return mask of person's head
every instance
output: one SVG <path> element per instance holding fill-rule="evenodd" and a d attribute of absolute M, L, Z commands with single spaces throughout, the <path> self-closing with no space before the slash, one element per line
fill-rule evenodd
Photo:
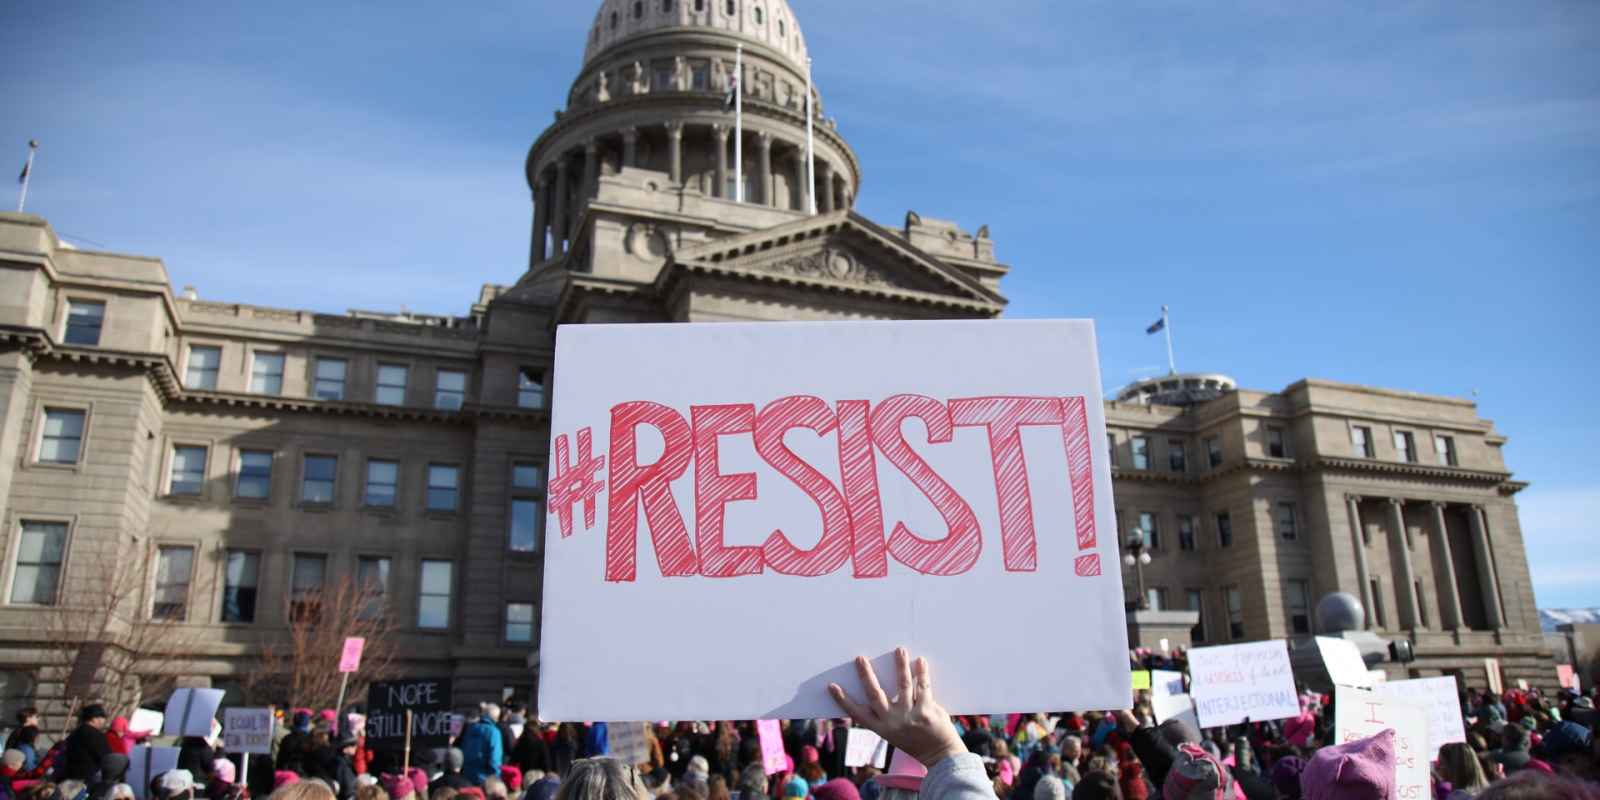
<path fill-rule="evenodd" d="M 1070 761 L 1075 762 L 1081 757 L 1083 744 L 1081 737 L 1074 734 L 1069 734 L 1062 737 L 1060 744 L 1061 755 L 1064 761 Z"/>
<path fill-rule="evenodd" d="M 395 774 L 384 774 L 379 777 L 379 782 L 387 800 L 413 800 L 418 790 L 409 777 Z M 422 790 L 426 789 L 425 785 Z"/>
<path fill-rule="evenodd" d="M 730 800 L 731 794 L 724 776 L 719 774 L 710 777 L 707 782 L 707 800 Z"/>
<path fill-rule="evenodd" d="M 483 782 L 482 787 L 486 800 L 509 800 L 509 791 L 507 786 L 504 781 L 497 777 L 488 777 Z"/>
<path fill-rule="evenodd" d="M 578 760 L 573 763 L 566 777 L 562 782 L 556 796 L 556 800 L 649 800 L 651 794 L 634 766 L 624 764 L 616 759 L 603 757 Z"/>
<path fill-rule="evenodd" d="M 535 783 L 544 778 L 546 774 L 544 770 L 534 769 L 523 771 L 522 780 L 523 787 L 530 787 Z"/>
<path fill-rule="evenodd" d="M 1466 790 L 1474 790 L 1487 786 L 1489 782 L 1481 767 L 1477 754 L 1465 743 L 1454 742 L 1443 745 L 1439 751 L 1439 774 L 1442 779 L 1449 782 L 1453 789 Z"/>
<path fill-rule="evenodd" d="M 1005 740 L 997 738 L 992 745 L 992 758 L 998 759 L 1010 758 L 1010 751 L 1009 746 Z"/>
<path fill-rule="evenodd" d="M 464 752 L 458 748 L 449 748 L 446 759 L 446 764 L 447 772 L 452 773 L 459 773 L 464 767 Z"/>
<path fill-rule="evenodd" d="M 1395 789 L 1395 734 L 1392 728 L 1370 737 L 1318 750 L 1306 766 L 1301 776 L 1302 796 L 1307 800 L 1334 800 L 1351 797 L 1391 797 Z"/>
<path fill-rule="evenodd" d="M 1600 800 L 1600 791 L 1595 784 L 1566 776 L 1546 774 L 1532 770 L 1524 770 L 1515 775 L 1492 784 L 1478 795 L 1478 800 Z"/>
<path fill-rule="evenodd" d="M 484 703 L 481 707 L 481 717 L 492 723 L 498 723 L 501 716 L 501 709 L 499 705 L 492 703 Z"/>
<path fill-rule="evenodd" d="M 18 727 L 37 726 L 39 723 L 39 712 L 37 708 L 29 706 L 21 709 L 16 713 Z"/>
<path fill-rule="evenodd" d="M 103 730 L 108 722 L 108 713 L 102 705 L 92 704 L 83 708 L 79 715 L 80 723 Z"/>
<path fill-rule="evenodd" d="M 1163 784 L 1163 797 L 1167 800 L 1186 800 L 1217 796 L 1228 797 L 1233 796 L 1233 780 L 1230 772 L 1213 753 L 1192 743 L 1178 744 L 1176 756 Z"/>
<path fill-rule="evenodd" d="M 178 769 L 169 771 L 161 775 L 157 784 L 161 800 L 188 800 L 194 796 L 195 785 L 193 775 L 188 770 Z"/>
<path fill-rule="evenodd" d="M 136 800 L 136 796 L 131 786 L 126 783 L 117 783 L 99 800 Z"/>
<path fill-rule="evenodd" d="M 455 788 L 447 786 L 442 786 L 431 792 L 429 800 L 457 800 L 459 793 Z"/>
<path fill-rule="evenodd" d="M 22 751 L 15 749 L 7 749 L 0 756 L 0 767 L 4 767 L 7 771 L 14 771 L 22 769 L 26 762 L 26 756 Z"/>
<path fill-rule="evenodd" d="M 62 800 L 76 800 L 80 794 L 86 794 L 87 786 L 83 781 L 71 779 L 67 779 L 58 784 L 58 797 Z"/>
<path fill-rule="evenodd" d="M 20 792 L 17 796 L 19 800 L 62 800 L 57 785 L 48 781 L 40 781 Z M 64 800 L 71 800 L 70 797 Z"/>
<path fill-rule="evenodd" d="M 1545 733 L 1538 751 L 1539 756 L 1561 773 L 1586 780 L 1600 780 L 1600 770 L 1597 770 L 1593 751 L 1594 743 L 1592 732 L 1583 725 L 1567 720 L 1555 726 Z"/>
<path fill-rule="evenodd" d="M 813 794 L 815 800 L 861 800 L 857 787 L 849 779 L 840 777 L 833 779 L 814 789 Z"/>
<path fill-rule="evenodd" d="M 1477 752 L 1476 756 L 1487 780 L 1492 783 L 1505 777 L 1504 766 L 1494 758 L 1493 754 L 1489 752 Z"/>
<path fill-rule="evenodd" d="M 277 789 L 270 795 L 269 800 L 336 800 L 334 793 L 327 785 L 319 781 L 307 780 L 285 785 Z"/>
<path fill-rule="evenodd" d="M 348 757 L 354 757 L 359 745 L 359 739 L 352 733 L 347 733 L 340 738 L 338 745 L 341 752 Z"/>
<path fill-rule="evenodd" d="M 355 800 L 391 800 L 390 796 L 382 786 L 376 783 L 360 785 L 355 792 Z M 413 795 L 406 795 L 409 797 Z"/>
<path fill-rule="evenodd" d="M 1067 792 L 1066 786 L 1062 780 L 1054 775 L 1044 775 L 1035 785 L 1032 800 L 1066 800 Z M 1031 800 L 1027 798 L 1018 798 L 1018 800 Z"/>
<path fill-rule="evenodd" d="M 17 743 L 21 745 L 35 746 L 40 730 L 36 725 L 31 725 L 20 728 L 16 733 L 15 738 Z"/>
<path fill-rule="evenodd" d="M 1281 800 L 1300 800 L 1302 794 L 1301 777 L 1306 763 L 1299 757 L 1290 755 L 1281 757 L 1274 762 L 1268 776 L 1270 782 Z"/>
<path fill-rule="evenodd" d="M 825 777 L 825 773 L 818 761 L 809 761 L 800 765 L 796 770 L 799 777 L 808 783 L 815 783 L 820 781 Z"/>
<path fill-rule="evenodd" d="M 1081 780 L 1073 787 L 1072 800 L 1123 800 L 1117 778 L 1109 772 L 1101 770 L 1093 770 L 1083 776 Z"/>
<path fill-rule="evenodd" d="M 1527 730 L 1518 725 L 1507 725 L 1501 730 L 1502 750 L 1527 750 L 1529 742 Z"/>

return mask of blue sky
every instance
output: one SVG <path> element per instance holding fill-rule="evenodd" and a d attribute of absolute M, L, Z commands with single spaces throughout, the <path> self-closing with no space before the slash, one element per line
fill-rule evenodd
<path fill-rule="evenodd" d="M 908 210 L 994 231 L 1014 317 L 1091 316 L 1100 323 L 1104 375 L 1113 386 L 1161 368 L 1164 346 L 1142 330 L 1170 303 L 1180 368 L 1228 371 L 1249 387 L 1277 390 L 1304 376 L 1469 397 L 1509 436 L 1508 462 L 1532 487 L 1519 497 L 1541 607 L 1600 606 L 1600 525 L 1600 441 L 1593 317 L 1600 236 L 1600 4 L 1580 0 L 1343 2 L 1137 0 L 932 2 L 922 0 L 794 0 L 826 106 L 865 165 L 860 210 L 894 226 Z M 81 244 L 163 257 L 176 285 L 193 284 L 207 298 L 337 311 L 354 307 L 464 313 L 483 282 L 511 283 L 525 267 L 530 214 L 521 162 L 575 77 L 597 0 L 482 0 L 469 4 L 51 0 L 0 6 L 0 155 L 20 165 L 28 138 L 43 142 L 28 207 Z"/>

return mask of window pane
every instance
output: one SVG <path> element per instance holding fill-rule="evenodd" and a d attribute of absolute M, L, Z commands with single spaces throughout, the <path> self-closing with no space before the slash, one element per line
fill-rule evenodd
<path fill-rule="evenodd" d="M 544 397 L 543 374 L 539 370 L 524 368 L 519 370 L 518 405 L 524 408 L 539 408 L 543 406 Z"/>
<path fill-rule="evenodd" d="M 240 454 L 240 466 L 237 485 L 235 493 L 237 497 L 253 499 L 264 499 L 269 497 L 272 460 L 272 453 L 264 451 L 245 451 Z"/>
<path fill-rule="evenodd" d="M 449 562 L 439 561 L 422 561 L 418 627 L 425 628 L 444 628 L 448 626 L 450 615 L 451 589 L 453 565 Z"/>
<path fill-rule="evenodd" d="M 511 551 L 530 553 L 537 550 L 537 526 L 539 522 L 541 503 L 531 500 L 516 500 L 512 502 L 509 544 Z"/>
<path fill-rule="evenodd" d="M 448 627 L 450 597 L 446 596 L 423 596 L 420 601 L 419 610 L 418 626 L 422 628 L 431 628 L 436 629 Z"/>
<path fill-rule="evenodd" d="M 220 365 L 221 348 L 212 346 L 192 346 L 189 351 L 189 357 L 186 370 L 185 383 L 189 388 L 204 390 L 216 390 Z"/>
<path fill-rule="evenodd" d="M 179 446 L 174 449 L 171 471 L 169 493 L 175 495 L 200 495 L 203 485 L 207 453 L 206 447 L 190 446 Z"/>
<path fill-rule="evenodd" d="M 254 354 L 252 370 L 251 391 L 255 393 L 276 395 L 281 393 L 285 356 L 281 353 L 258 352 Z"/>
<path fill-rule="evenodd" d="M 390 558 L 374 557 L 364 557 L 358 561 L 358 583 L 364 602 L 359 616 L 363 619 L 372 619 L 382 615 L 386 606 L 391 563 Z"/>
<path fill-rule="evenodd" d="M 64 340 L 67 344 L 91 346 L 98 344 L 100 337 L 105 310 L 105 303 L 97 301 L 69 301 L 67 322 L 64 334 Z"/>
<path fill-rule="evenodd" d="M 314 388 L 314 395 L 317 399 L 330 400 L 343 400 L 346 366 L 346 362 L 342 359 L 317 359 Z"/>
<path fill-rule="evenodd" d="M 321 591 L 323 587 L 326 564 L 326 557 L 311 555 L 296 555 L 294 559 L 291 588 L 290 617 L 296 621 L 315 621 L 320 618 Z"/>
<path fill-rule="evenodd" d="M 531 642 L 532 632 L 534 611 L 532 604 L 523 604 L 511 603 L 506 606 L 506 640 L 510 642 Z"/>
<path fill-rule="evenodd" d="M 329 456 L 306 456 L 305 461 L 305 474 L 302 492 L 302 503 L 332 503 L 334 498 L 337 459 Z"/>
<path fill-rule="evenodd" d="M 450 594 L 451 584 L 452 563 L 443 561 L 423 561 L 421 575 L 421 590 L 423 594 Z"/>
<path fill-rule="evenodd" d="M 400 365 L 380 365 L 377 384 L 376 402 L 385 405 L 403 405 L 405 401 L 406 389 L 408 381 L 408 368 Z"/>
<path fill-rule="evenodd" d="M 513 465 L 513 487 L 518 489 L 533 490 L 542 490 L 541 471 L 537 464 L 525 462 L 520 462 Z"/>
<path fill-rule="evenodd" d="M 1186 471 L 1186 446 L 1184 440 L 1169 440 L 1168 446 L 1169 450 L 1169 464 L 1171 471 L 1178 472 L 1182 472 Z"/>
<path fill-rule="evenodd" d="M 161 547 L 158 551 L 158 560 L 154 599 L 151 614 L 153 619 L 180 620 L 185 619 L 191 569 L 193 564 L 193 549 L 186 547 Z"/>
<path fill-rule="evenodd" d="M 428 472 L 427 509 L 431 510 L 448 511 L 456 509 L 457 468 L 450 466 L 430 465 Z"/>
<path fill-rule="evenodd" d="M 465 384 L 466 376 L 464 372 L 449 370 L 438 370 L 436 380 L 435 407 L 444 410 L 455 410 L 460 409 L 464 401 Z"/>
<path fill-rule="evenodd" d="M 47 463 L 75 464 L 78 460 L 85 421 L 85 413 L 81 411 L 60 409 L 46 409 L 40 448 L 39 461 Z"/>
<path fill-rule="evenodd" d="M 47 605 L 54 603 L 60 568 L 64 553 L 67 529 L 64 523 L 24 522 L 19 544 L 10 603 Z"/>
<path fill-rule="evenodd" d="M 392 507 L 396 501 L 398 474 L 398 466 L 394 461 L 368 461 L 368 475 L 366 491 L 366 505 L 378 507 Z"/>
<path fill-rule="evenodd" d="M 224 622 L 249 623 L 254 621 L 256 604 L 259 570 L 259 555 L 252 552 L 231 550 L 227 553 L 225 569 L 225 580 L 222 617 Z"/>
<path fill-rule="evenodd" d="M 1148 470 L 1150 465 L 1149 460 L 1149 440 L 1145 437 L 1135 437 L 1131 440 L 1134 469 Z"/>

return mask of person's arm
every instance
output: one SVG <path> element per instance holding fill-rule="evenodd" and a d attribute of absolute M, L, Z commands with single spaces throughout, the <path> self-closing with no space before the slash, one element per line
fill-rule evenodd
<path fill-rule="evenodd" d="M 920 794 L 923 800 L 994 800 L 995 794 L 981 759 L 967 750 L 950 719 L 950 715 L 933 697 L 930 666 L 925 658 L 916 659 L 914 666 L 906 649 L 898 648 L 895 654 L 899 693 L 890 699 L 880 686 L 870 662 L 864 657 L 857 657 L 856 665 L 866 697 L 864 703 L 851 699 L 838 684 L 830 684 L 827 689 L 845 714 L 858 724 L 878 734 L 897 749 L 911 756 L 928 768 Z"/>
<path fill-rule="evenodd" d="M 1143 767 L 1151 783 L 1158 787 L 1164 784 L 1166 776 L 1176 758 L 1176 751 L 1174 747 L 1159 736 L 1155 728 L 1141 725 L 1136 717 L 1126 711 L 1118 711 L 1117 716 L 1119 725 Z"/>

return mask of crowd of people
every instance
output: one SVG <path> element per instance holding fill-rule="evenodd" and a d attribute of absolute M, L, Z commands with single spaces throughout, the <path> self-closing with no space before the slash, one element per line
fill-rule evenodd
<path fill-rule="evenodd" d="M 1600 717 L 1591 694 L 1565 690 L 1553 697 L 1537 691 L 1464 691 L 1460 700 L 1468 741 L 1444 744 L 1431 768 L 1433 798 L 1404 796 L 1396 787 L 1394 733 L 1336 743 L 1331 695 L 1303 692 L 1299 717 L 1200 731 L 1180 719 L 1155 720 L 1147 692 L 1135 692 L 1131 711 L 951 717 L 935 699 L 929 666 L 899 650 L 895 686 L 886 691 L 865 659 L 857 660 L 865 697 L 829 686 L 841 718 L 780 722 L 785 763 L 773 770 L 753 723 L 685 722 L 644 725 L 644 754 L 633 764 L 615 759 L 607 723 L 540 725 L 519 705 L 482 704 L 445 748 L 369 748 L 359 706 L 344 713 L 291 711 L 280 717 L 271 755 L 252 758 L 247 775 L 239 758 L 222 752 L 220 741 L 195 737 L 180 739 L 177 768 L 146 776 L 146 800 L 471 800 L 918 800 L 1301 800 L 1600 800 L 1600 755 L 1594 735 Z M 46 747 L 34 708 L 21 711 L 0 758 L 0 800 L 134 800 L 128 754 L 146 735 L 94 704 L 80 710 L 75 730 Z M 847 742 L 865 728 L 892 745 L 892 755 L 878 767 L 846 765 Z"/>

